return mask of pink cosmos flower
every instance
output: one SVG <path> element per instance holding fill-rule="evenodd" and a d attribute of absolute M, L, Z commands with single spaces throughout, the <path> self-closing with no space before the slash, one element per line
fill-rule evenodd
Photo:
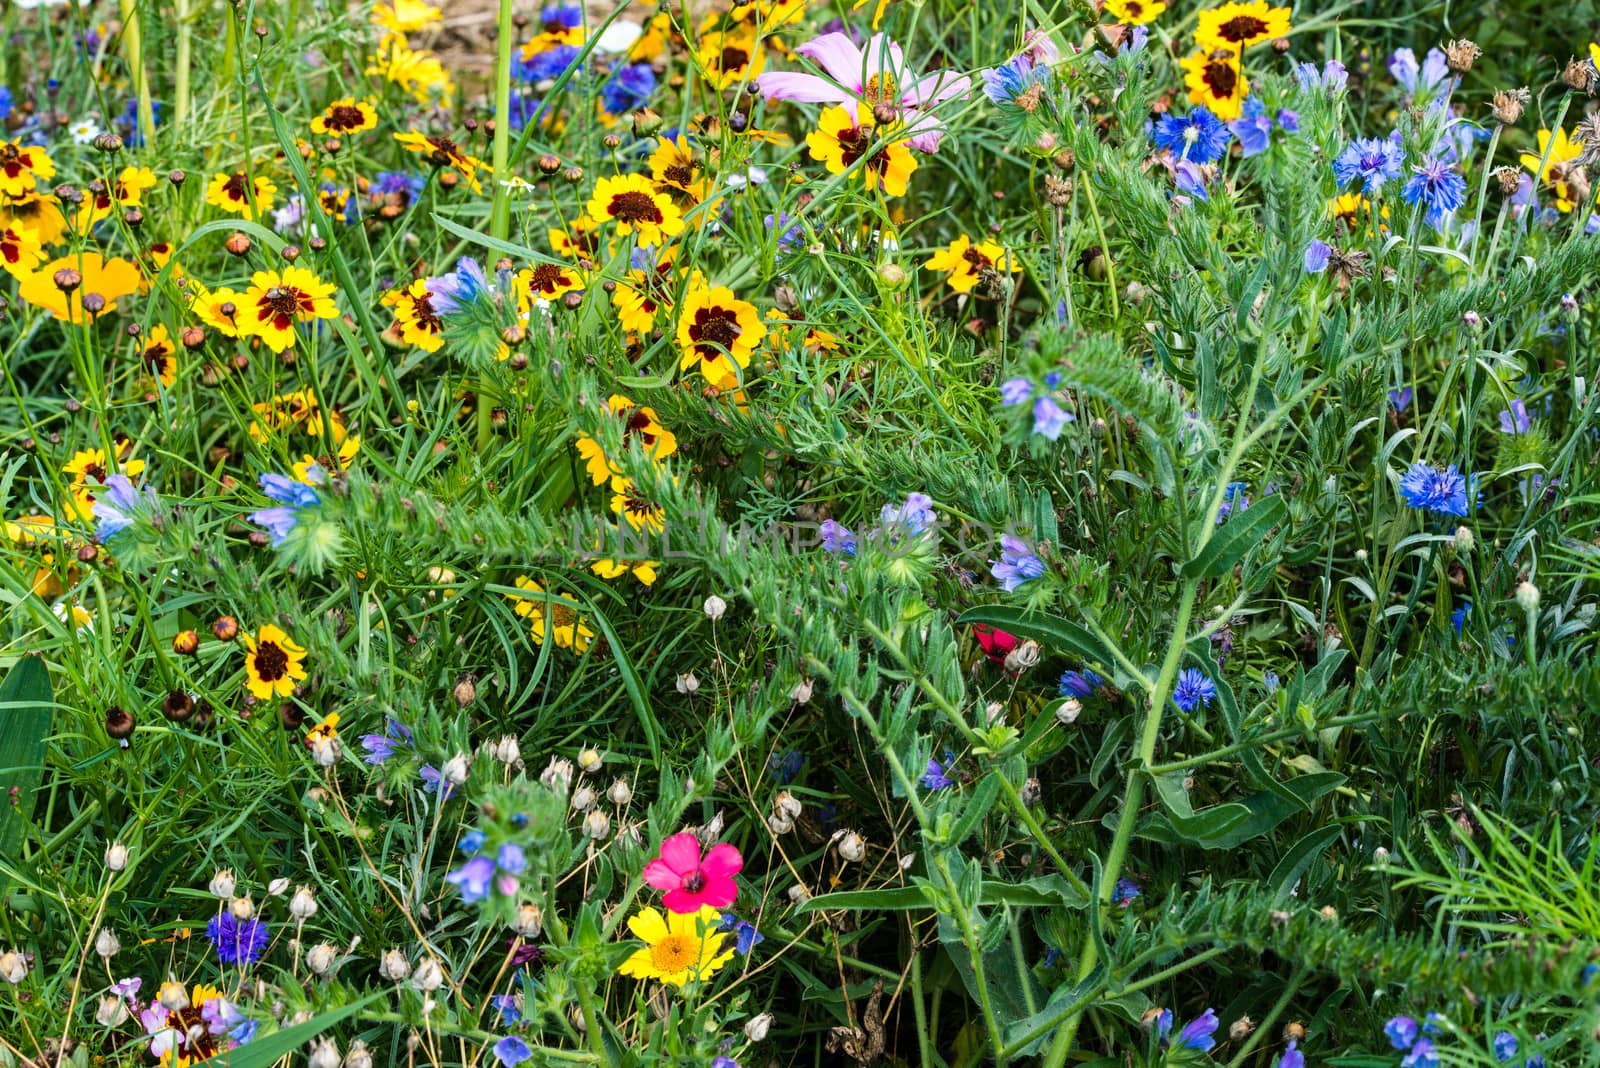
<path fill-rule="evenodd" d="M 664 891 L 663 904 L 670 912 L 682 914 L 695 913 L 703 907 L 722 908 L 732 905 L 738 892 L 733 876 L 742 870 L 743 859 L 736 847 L 725 843 L 716 844 L 701 857 L 700 843 L 693 833 L 683 832 L 666 839 L 662 844 L 660 857 L 650 861 L 644 868 L 643 878 L 652 887 Z"/>
<path fill-rule="evenodd" d="M 968 78 L 946 70 L 920 78 L 907 67 L 901 48 L 883 34 L 874 34 L 864 52 L 844 33 L 826 33 L 796 48 L 796 53 L 811 59 L 827 74 L 827 78 L 805 73 L 779 72 L 761 74 L 755 81 L 766 99 L 798 102 L 844 104 L 853 110 L 862 103 L 872 110 L 883 104 L 899 112 L 911 148 L 925 152 L 937 152 L 945 125 L 930 112 L 937 104 L 966 95 L 970 88 Z"/>

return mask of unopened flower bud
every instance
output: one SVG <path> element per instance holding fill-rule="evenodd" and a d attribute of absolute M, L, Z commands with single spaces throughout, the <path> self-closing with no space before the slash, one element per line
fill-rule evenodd
<path fill-rule="evenodd" d="M 906 271 L 898 263 L 891 261 L 885 261 L 878 266 L 877 273 L 880 280 L 891 289 L 897 288 L 905 283 L 907 276 Z"/>
<path fill-rule="evenodd" d="M 336 953 L 333 946 L 325 942 L 314 945 L 307 954 L 306 961 L 312 973 L 318 976 L 325 976 L 332 969 Z"/>
<path fill-rule="evenodd" d="M 1475 310 L 1469 309 L 1462 313 L 1461 321 L 1463 325 L 1469 329 L 1474 330 L 1481 329 L 1483 322 L 1481 315 Z"/>
<path fill-rule="evenodd" d="M 189 998 L 186 990 L 182 983 L 172 980 L 167 980 L 161 984 L 158 994 L 158 1001 L 165 1008 L 173 1012 L 179 1012 L 189 1007 Z"/>
<path fill-rule="evenodd" d="M 1004 663 L 1005 670 L 1014 675 L 1019 674 L 1030 669 L 1039 663 L 1041 656 L 1040 648 L 1037 642 L 1030 639 L 1018 644 L 1006 657 Z"/>
<path fill-rule="evenodd" d="M 699 690 L 699 681 L 692 671 L 677 675 L 675 686 L 680 694 L 692 696 Z"/>
<path fill-rule="evenodd" d="M 99 999 L 95 1017 L 96 1021 L 100 1026 L 110 1029 L 118 1028 L 128 1020 L 129 1014 L 125 1000 L 119 996 L 106 996 Z"/>
<path fill-rule="evenodd" d="M 494 745 L 494 757 L 505 765 L 516 765 L 521 763 L 520 745 L 517 738 L 513 735 L 508 734 L 502 736 Z"/>
<path fill-rule="evenodd" d="M 619 808 L 624 807 L 631 801 L 632 791 L 627 779 L 618 777 L 607 790 L 607 797 L 613 805 Z"/>
<path fill-rule="evenodd" d="M 1457 528 L 1454 535 L 1454 547 L 1459 553 L 1470 554 L 1475 546 L 1475 537 L 1471 529 L 1463 525 Z"/>
<path fill-rule="evenodd" d="M 594 840 L 603 840 L 609 836 L 611 824 L 610 816 L 602 809 L 596 808 L 586 814 L 582 824 L 582 833 L 587 837 Z"/>
<path fill-rule="evenodd" d="M 1055 714 L 1058 722 L 1064 726 L 1069 726 L 1074 723 L 1081 713 L 1083 707 L 1080 701 L 1075 698 L 1065 698 L 1058 707 Z"/>
<path fill-rule="evenodd" d="M 1255 1030 L 1255 1024 L 1248 1015 L 1244 1015 L 1231 1024 L 1228 1032 L 1231 1040 L 1235 1042 L 1243 1041 Z"/>
<path fill-rule="evenodd" d="M 109 928 L 103 928 L 98 932 L 95 942 L 95 952 L 103 958 L 108 959 L 115 956 L 121 950 L 121 943 L 115 932 Z"/>
<path fill-rule="evenodd" d="M 719 621 L 725 614 L 727 610 L 727 604 L 720 596 L 712 595 L 705 599 L 703 606 L 704 613 L 713 623 Z"/>
<path fill-rule="evenodd" d="M 475 682 L 471 676 L 467 675 L 462 677 L 456 684 L 453 690 L 453 696 L 459 708 L 465 708 L 473 703 L 477 695 Z"/>
<path fill-rule="evenodd" d="M 1540 593 L 1537 587 L 1531 583 L 1525 581 L 1518 584 L 1515 590 L 1514 596 L 1517 604 L 1525 613 L 1533 613 L 1539 607 Z"/>
<path fill-rule="evenodd" d="M 233 896 L 237 884 L 232 869 L 218 869 L 208 885 L 209 892 L 220 899 L 227 899 Z"/>
<path fill-rule="evenodd" d="M 572 794 L 571 802 L 572 808 L 576 811 L 585 813 L 596 807 L 598 799 L 596 792 L 587 785 L 580 785 Z"/>
<path fill-rule="evenodd" d="M 446 761 L 441 769 L 441 778 L 453 785 L 460 786 L 467 781 L 469 770 L 468 758 L 463 754 L 459 753 Z"/>
<path fill-rule="evenodd" d="M 173 643 L 173 651 L 179 655 L 192 655 L 197 651 L 199 644 L 198 635 L 192 630 L 183 630 L 175 637 Z"/>
<path fill-rule="evenodd" d="M 852 830 L 840 832 L 836 839 L 836 848 L 839 856 L 842 860 L 853 863 L 862 861 L 866 854 L 866 843 L 864 838 L 858 833 Z"/>
<path fill-rule="evenodd" d="M 538 905 L 531 903 L 520 904 L 513 927 L 516 933 L 526 939 L 538 938 L 542 931 L 542 910 Z"/>
<path fill-rule="evenodd" d="M 380 961 L 379 970 L 380 977 L 396 983 L 402 982 L 411 974 L 411 965 L 404 955 L 398 948 L 387 950 Z"/>
<path fill-rule="evenodd" d="M 248 235 L 241 232 L 235 232 L 226 239 L 224 246 L 225 250 L 235 256 L 243 256 L 249 253 L 252 246 L 252 242 Z"/>
<path fill-rule="evenodd" d="M 320 1037 L 314 1041 L 308 1057 L 309 1068 L 340 1068 L 341 1062 L 341 1057 L 339 1049 L 333 1039 L 325 1037 Z"/>
<path fill-rule="evenodd" d="M 239 625 L 237 619 L 232 616 L 223 616 L 215 620 L 212 626 L 214 636 L 221 641 L 231 641 L 238 635 Z"/>
<path fill-rule="evenodd" d="M 791 702 L 798 705 L 804 705 L 808 703 L 813 695 L 814 687 L 811 679 L 803 679 L 791 689 L 789 696 Z"/>
<path fill-rule="evenodd" d="M 229 902 L 229 911 L 236 920 L 248 920 L 254 915 L 255 909 L 252 899 L 248 895 L 234 898 Z"/>
<path fill-rule="evenodd" d="M 1373 851 L 1374 862 L 1380 865 L 1386 865 L 1390 857 L 1390 852 L 1386 847 L 1380 846 Z"/>
<path fill-rule="evenodd" d="M 291 900 L 289 906 L 290 914 L 296 919 L 302 921 L 312 918 L 317 912 L 319 908 L 313 892 L 309 886 L 302 885 L 297 890 Z"/>
<path fill-rule="evenodd" d="M 577 762 L 579 769 L 587 774 L 593 774 L 603 768 L 603 758 L 600 752 L 592 748 L 587 748 L 580 752 Z"/>
<path fill-rule="evenodd" d="M 126 847 L 122 842 L 118 841 L 112 843 L 106 850 L 104 859 L 107 869 L 113 872 L 123 871 L 127 866 L 129 855 Z"/>
<path fill-rule="evenodd" d="M 566 759 L 553 757 L 545 770 L 540 774 L 540 782 L 563 796 L 567 794 L 573 778 L 574 772 L 572 763 Z"/>
<path fill-rule="evenodd" d="M 444 984 L 444 976 L 442 968 L 434 958 L 429 957 L 418 965 L 412 978 L 413 987 L 423 993 L 431 993 Z"/>
<path fill-rule="evenodd" d="M 744 1026 L 743 1031 L 748 1041 L 755 1043 L 763 1041 L 767 1036 L 774 1019 L 773 1015 L 769 1013 L 763 1013 L 749 1019 Z"/>

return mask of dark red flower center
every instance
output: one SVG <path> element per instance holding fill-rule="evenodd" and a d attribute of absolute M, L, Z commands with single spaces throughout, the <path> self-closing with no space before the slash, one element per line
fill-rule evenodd
<path fill-rule="evenodd" d="M 530 280 L 530 289 L 537 293 L 553 295 L 558 287 L 568 282 L 564 268 L 554 264 L 540 264 L 532 269 Z"/>
<path fill-rule="evenodd" d="M 736 314 L 733 310 L 720 307 L 707 307 L 698 310 L 690 327 L 689 334 L 702 358 L 712 359 L 723 351 L 731 351 L 741 333 Z"/>
<path fill-rule="evenodd" d="M 274 682 L 286 676 L 289 660 L 285 651 L 275 642 L 267 641 L 259 644 L 254 659 L 254 664 L 258 675 L 263 681 Z"/>
<path fill-rule="evenodd" d="M 328 129 L 342 132 L 357 129 L 365 124 L 365 116 L 359 107 L 348 105 L 336 105 L 330 109 L 325 119 L 325 125 Z"/>
<path fill-rule="evenodd" d="M 630 190 L 613 196 L 608 206 L 609 213 L 614 219 L 631 224 L 647 223 L 659 225 L 664 218 L 661 210 L 651 195 L 640 191 Z"/>
<path fill-rule="evenodd" d="M 1238 86 L 1238 73 L 1231 62 L 1226 60 L 1214 60 L 1207 63 L 1204 69 L 1202 80 L 1215 98 L 1222 99 L 1232 98 L 1235 94 Z"/>
<path fill-rule="evenodd" d="M 244 172 L 236 172 L 230 176 L 223 189 L 229 199 L 242 202 L 246 200 L 246 188 L 247 180 Z"/>
<path fill-rule="evenodd" d="M 682 889 L 691 894 L 698 894 L 705 888 L 707 881 L 704 874 L 701 870 L 697 869 L 682 879 Z"/>
<path fill-rule="evenodd" d="M 1256 17 L 1248 15 L 1238 15 L 1218 26 L 1218 35 L 1221 39 L 1236 43 L 1252 40 L 1264 34 L 1269 28 L 1267 23 Z"/>

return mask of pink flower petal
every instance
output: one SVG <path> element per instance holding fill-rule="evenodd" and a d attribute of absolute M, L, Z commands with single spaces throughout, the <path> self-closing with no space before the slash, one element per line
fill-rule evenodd
<path fill-rule="evenodd" d="M 828 75 L 843 86 L 856 92 L 860 92 L 863 84 L 863 57 L 861 52 L 845 33 L 831 33 L 817 37 L 796 48 L 796 53 L 811 59 L 824 69 Z"/>
<path fill-rule="evenodd" d="M 942 71 L 920 78 L 905 96 L 906 102 L 926 108 L 950 99 L 966 96 L 970 89 L 970 84 L 967 78 L 955 72 L 949 71 Z"/>
<path fill-rule="evenodd" d="M 678 888 L 681 884 L 683 878 L 661 859 L 652 859 L 645 867 L 643 871 L 643 880 L 652 887 L 659 890 L 672 890 Z"/>
<path fill-rule="evenodd" d="M 727 843 L 719 843 L 708 851 L 701 863 L 701 870 L 709 880 L 728 879 L 742 871 L 743 863 L 742 856 L 736 847 Z"/>
<path fill-rule="evenodd" d="M 704 893 L 690 893 L 681 889 L 674 889 L 666 892 L 663 896 L 663 905 L 671 912 L 679 914 L 688 914 L 698 912 L 701 907 Z"/>
<path fill-rule="evenodd" d="M 660 858 L 671 870 L 683 877 L 700 868 L 700 843 L 692 832 L 680 832 L 664 840 L 661 847 Z"/>
<path fill-rule="evenodd" d="M 717 877 L 709 879 L 698 897 L 701 904 L 715 908 L 724 908 L 733 904 L 737 896 L 737 884 L 732 878 Z"/>
<path fill-rule="evenodd" d="M 818 76 L 801 73 L 776 72 L 759 75 L 756 80 L 758 89 L 766 99 L 810 103 L 840 103 L 853 98 L 849 92 Z"/>
<path fill-rule="evenodd" d="M 885 35 L 880 33 L 874 35 L 869 42 L 864 59 L 864 78 L 888 73 L 899 83 L 906 69 L 902 49 Z"/>

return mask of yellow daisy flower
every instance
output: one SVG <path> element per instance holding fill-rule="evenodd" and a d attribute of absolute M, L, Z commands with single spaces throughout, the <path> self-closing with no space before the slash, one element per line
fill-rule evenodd
<path fill-rule="evenodd" d="M 413 130 L 403 134 L 394 134 L 395 139 L 409 151 L 424 155 L 436 166 L 454 168 L 476 193 L 482 193 L 482 188 L 477 176 L 479 170 L 489 171 L 489 163 L 466 153 L 452 139 L 431 137 Z"/>
<path fill-rule="evenodd" d="M 1001 245 L 987 239 L 975 246 L 964 233 L 944 249 L 937 252 L 923 264 L 924 268 L 946 273 L 948 285 L 958 293 L 969 293 L 980 279 L 984 270 L 1018 272 L 1023 269 L 1013 255 Z"/>
<path fill-rule="evenodd" d="M 353 96 L 332 102 L 323 113 L 312 121 L 311 130 L 319 135 L 332 136 L 346 136 L 375 128 L 377 124 L 377 115 L 372 105 L 364 101 L 357 101 Z"/>
<path fill-rule="evenodd" d="M 1583 151 L 1582 143 L 1569 138 L 1564 130 L 1540 129 L 1537 140 L 1538 152 L 1520 154 L 1520 162 L 1539 180 L 1547 182 L 1555 194 L 1556 207 L 1563 213 L 1570 213 L 1576 206 L 1576 198 L 1566 177 Z"/>
<path fill-rule="evenodd" d="M 34 230 L 19 223 L 13 222 L 0 226 L 0 268 L 18 278 L 26 276 L 44 259 L 42 244 Z"/>
<path fill-rule="evenodd" d="M 702 373 L 710 384 L 718 388 L 727 388 L 739 384 L 739 369 L 748 368 L 751 355 L 768 333 L 755 306 L 736 298 L 729 288 L 700 285 L 690 289 L 679 310 L 676 337 L 681 352 L 680 369 L 688 370 L 699 364 Z"/>
<path fill-rule="evenodd" d="M 277 626 L 265 625 L 254 635 L 243 634 L 239 637 L 247 651 L 247 685 L 251 694 L 261 700 L 292 696 L 297 681 L 306 679 L 306 672 L 303 666 L 306 650 L 298 645 Z"/>
<path fill-rule="evenodd" d="M 190 309 L 200 321 L 228 337 L 239 337 L 241 333 L 241 317 L 245 302 L 244 295 L 228 287 L 210 290 L 197 281 L 191 279 L 188 286 Z"/>
<path fill-rule="evenodd" d="M 51 178 L 57 173 L 50 157 L 41 147 L 24 145 L 18 140 L 0 141 L 0 195 L 9 198 L 19 198 L 31 193 L 40 182 Z"/>
<path fill-rule="evenodd" d="M 152 382 L 159 382 L 162 388 L 170 389 L 177 381 L 177 351 L 164 324 L 155 324 L 142 342 L 142 349 L 139 358 L 141 368 Z"/>
<path fill-rule="evenodd" d="M 527 576 L 517 576 L 515 586 L 533 596 L 509 594 L 515 613 L 529 621 L 531 636 L 536 644 L 542 645 L 548 634 L 552 636 L 556 645 L 581 654 L 586 651 L 596 634 L 571 606 L 556 598 L 551 598 L 548 603 L 550 619 L 546 618 L 547 601 L 544 587 Z"/>
<path fill-rule="evenodd" d="M 588 283 L 583 273 L 565 265 L 553 263 L 540 263 L 516 273 L 515 281 L 529 300 L 555 301 L 568 293 L 581 291 L 587 288 Z"/>
<path fill-rule="evenodd" d="M 370 16 L 370 23 L 393 33 L 408 34 L 424 29 L 438 21 L 441 16 L 441 9 L 420 0 L 392 0 L 375 5 Z"/>
<path fill-rule="evenodd" d="M 619 235 L 638 234 L 639 245 L 662 246 L 671 238 L 683 232 L 685 225 L 681 212 L 668 196 L 658 190 L 642 175 L 630 174 L 603 178 L 597 181 L 587 209 L 588 215 L 597 223 L 615 221 Z"/>
<path fill-rule="evenodd" d="M 647 945 L 627 958 L 618 969 L 621 974 L 641 980 L 653 979 L 674 987 L 712 976 L 732 959 L 736 948 L 717 929 L 721 917 L 716 909 L 705 907 L 694 913 L 664 915 L 655 908 L 647 907 L 628 920 L 629 930 Z"/>
<path fill-rule="evenodd" d="M 389 292 L 382 300 L 382 305 L 394 308 L 395 330 L 404 343 L 418 347 L 427 352 L 436 352 L 444 346 L 443 330 L 444 322 L 432 305 L 432 298 L 424 279 L 417 279 L 403 289 Z"/>
<path fill-rule="evenodd" d="M 337 317 L 339 313 L 332 298 L 336 288 L 333 284 L 321 282 L 309 269 L 287 266 L 283 271 L 258 271 L 252 277 L 251 287 L 244 293 L 240 322 L 240 333 L 259 337 L 273 352 L 280 353 L 293 346 L 295 339 L 295 323 Z"/>
<path fill-rule="evenodd" d="M 661 426 L 658 418 L 652 407 L 638 406 L 630 399 L 620 394 L 613 394 L 607 400 L 606 409 L 613 416 L 623 421 L 622 444 L 625 450 L 632 440 L 638 440 L 644 451 L 658 464 L 677 452 L 676 436 Z M 600 443 L 588 434 L 579 433 L 576 445 L 577 452 L 584 461 L 586 470 L 594 485 L 598 486 L 622 474 L 621 470 L 605 453 Z"/>
<path fill-rule="evenodd" d="M 56 319 L 79 323 L 89 322 L 90 314 L 84 307 L 85 297 L 92 294 L 101 298 L 93 313 L 96 317 L 115 310 L 117 300 L 138 291 L 141 279 L 137 266 L 130 261 L 118 258 L 104 259 L 98 252 L 84 252 L 61 257 L 20 278 L 18 293 L 22 299 L 48 312 Z M 70 289 L 62 286 L 70 275 L 72 282 Z"/>
<path fill-rule="evenodd" d="M 1248 92 L 1249 84 L 1243 72 L 1238 53 L 1227 49 L 1219 49 L 1212 51 L 1197 51 L 1179 62 L 1184 70 L 1189 102 L 1204 105 L 1225 122 L 1233 121 L 1242 115 L 1242 104 Z"/>
<path fill-rule="evenodd" d="M 709 16 L 701 31 L 701 38 L 695 53 L 695 59 L 706 82 L 717 92 L 751 81 L 764 70 L 766 60 L 765 51 L 756 35 L 751 29 L 739 25 L 712 27 L 719 21 L 717 15 Z"/>
<path fill-rule="evenodd" d="M 1104 10 L 1112 14 L 1118 23 L 1131 26 L 1145 25 L 1152 22 L 1167 10 L 1168 5 L 1162 0 L 1105 0 Z"/>
<path fill-rule="evenodd" d="M 7 199 L 0 197 L 0 225 L 15 226 L 32 230 L 41 246 L 49 246 L 58 242 L 67 229 L 68 221 L 61 209 L 59 199 L 52 195 L 31 194 L 22 197 Z"/>
<path fill-rule="evenodd" d="M 1272 7 L 1264 0 L 1251 0 L 1245 3 L 1230 2 L 1213 9 L 1199 13 L 1195 39 L 1202 50 L 1224 49 L 1239 53 L 1250 46 L 1286 36 L 1290 30 L 1290 12 L 1288 8 Z"/>
<path fill-rule="evenodd" d="M 239 215 L 248 220 L 264 214 L 274 206 L 277 187 L 266 176 L 256 175 L 252 181 L 242 170 L 229 173 L 219 173 L 213 177 L 207 187 L 206 202 L 227 212 Z"/>

